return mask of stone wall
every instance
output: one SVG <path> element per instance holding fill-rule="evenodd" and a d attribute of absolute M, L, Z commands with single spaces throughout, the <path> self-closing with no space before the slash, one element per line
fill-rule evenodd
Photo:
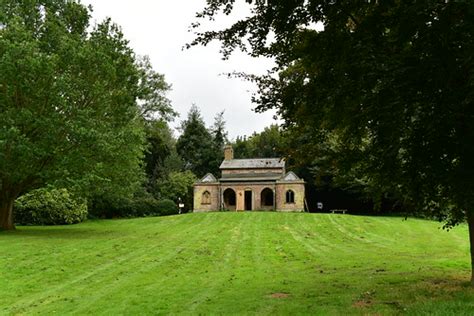
<path fill-rule="evenodd" d="M 252 191 L 252 210 L 273 210 L 273 206 L 262 206 L 261 196 L 261 192 L 266 188 L 270 188 L 273 192 L 276 184 L 271 182 L 265 183 L 263 182 L 258 183 L 223 183 L 221 188 L 222 192 L 229 188 L 234 190 L 236 194 L 236 210 L 241 211 L 245 210 L 245 191 Z"/>
<path fill-rule="evenodd" d="M 275 182 L 237 183 L 197 183 L 194 187 L 194 212 L 203 212 L 216 211 L 220 210 L 221 196 L 226 189 L 231 189 L 235 192 L 236 198 L 236 203 L 235 207 L 229 207 L 230 210 L 245 211 L 245 191 L 252 191 L 252 210 L 283 211 L 304 211 L 304 205 L 305 186 L 303 181 L 293 182 L 295 181 L 279 181 Z M 274 206 L 267 206 L 263 205 L 262 196 L 262 191 L 267 188 L 273 191 Z M 286 192 L 291 189 L 294 193 L 294 203 L 286 203 Z M 207 191 L 210 193 L 211 200 L 209 204 L 202 204 L 203 193 Z"/>
<path fill-rule="evenodd" d="M 219 183 L 198 183 L 194 185 L 194 193 L 193 197 L 194 205 L 193 203 L 194 212 L 206 212 L 219 210 L 220 197 L 219 194 Z M 210 193 L 210 204 L 202 204 L 203 193 L 207 191 Z"/>
<path fill-rule="evenodd" d="M 279 211 L 304 211 L 305 186 L 303 182 L 277 182 L 276 187 L 277 196 L 276 203 L 276 209 Z M 294 192 L 294 203 L 286 203 L 286 191 L 290 190 Z"/>

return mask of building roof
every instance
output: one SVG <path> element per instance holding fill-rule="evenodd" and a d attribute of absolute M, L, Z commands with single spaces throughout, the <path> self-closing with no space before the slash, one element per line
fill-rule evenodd
<path fill-rule="evenodd" d="M 299 183 L 300 182 L 305 182 L 294 173 L 291 171 L 285 174 L 271 173 L 249 173 L 227 174 L 223 174 L 219 181 L 220 182 L 245 182 L 266 181 L 273 181 L 290 183 L 293 182 Z"/>
<path fill-rule="evenodd" d="M 213 174 L 209 173 L 207 174 L 203 177 L 203 178 L 198 181 L 202 183 L 216 182 L 218 181 L 216 177 Z"/>
<path fill-rule="evenodd" d="M 302 180 L 293 172 L 291 171 L 287 173 L 282 179 L 284 181 L 298 181 Z"/>
<path fill-rule="evenodd" d="M 277 173 L 240 173 L 238 174 L 223 174 L 219 181 L 224 182 L 234 182 L 239 181 L 237 182 L 243 181 L 241 182 L 252 181 L 276 181 L 280 179 L 281 179 L 282 175 Z"/>
<path fill-rule="evenodd" d="M 285 168 L 285 160 L 278 158 L 262 158 L 260 159 L 239 159 L 225 160 L 220 164 L 220 169 L 253 169 L 260 168 L 258 169 L 275 168 Z"/>

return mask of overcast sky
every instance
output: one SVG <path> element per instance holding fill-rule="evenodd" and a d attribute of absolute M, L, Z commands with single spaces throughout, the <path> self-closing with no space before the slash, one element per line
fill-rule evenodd
<path fill-rule="evenodd" d="M 212 125 L 215 114 L 225 109 L 225 118 L 230 139 L 234 138 L 238 135 L 249 135 L 273 123 L 274 112 L 259 114 L 252 111 L 254 105 L 250 102 L 251 92 L 256 90 L 253 84 L 237 79 L 230 79 L 220 74 L 236 71 L 261 74 L 271 67 L 272 63 L 266 60 L 256 60 L 241 53 L 235 55 L 226 61 L 221 60 L 218 43 L 205 47 L 196 47 L 182 51 L 182 47 L 193 39 L 193 34 L 188 31 L 190 24 L 195 21 L 195 13 L 205 7 L 206 0 L 81 0 L 83 4 L 94 6 L 93 21 L 99 22 L 108 17 L 121 26 L 126 37 L 137 54 L 149 56 L 156 71 L 164 74 L 167 82 L 172 85 L 172 90 L 168 95 L 172 102 L 174 109 L 181 114 L 172 125 L 177 127 L 184 118 L 193 102 L 199 107 L 207 126 Z M 224 17 L 215 22 L 216 27 L 228 24 L 229 20 Z M 243 8 L 240 14 L 245 14 Z"/>

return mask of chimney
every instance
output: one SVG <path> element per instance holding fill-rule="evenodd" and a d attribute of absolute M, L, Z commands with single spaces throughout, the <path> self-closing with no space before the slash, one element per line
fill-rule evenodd
<path fill-rule="evenodd" d="M 234 156 L 233 153 L 233 149 L 231 145 L 226 145 L 224 148 L 224 160 L 233 160 Z"/>

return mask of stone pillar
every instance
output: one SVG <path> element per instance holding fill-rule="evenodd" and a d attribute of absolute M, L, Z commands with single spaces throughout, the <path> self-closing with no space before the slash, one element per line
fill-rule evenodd
<path fill-rule="evenodd" d="M 238 190 L 236 190 L 236 211 L 244 211 L 245 209 L 245 191 L 240 189 Z"/>
<path fill-rule="evenodd" d="M 276 184 L 274 184 L 273 191 L 273 210 L 276 211 L 277 209 L 277 199 L 276 194 L 277 196 Z"/>

